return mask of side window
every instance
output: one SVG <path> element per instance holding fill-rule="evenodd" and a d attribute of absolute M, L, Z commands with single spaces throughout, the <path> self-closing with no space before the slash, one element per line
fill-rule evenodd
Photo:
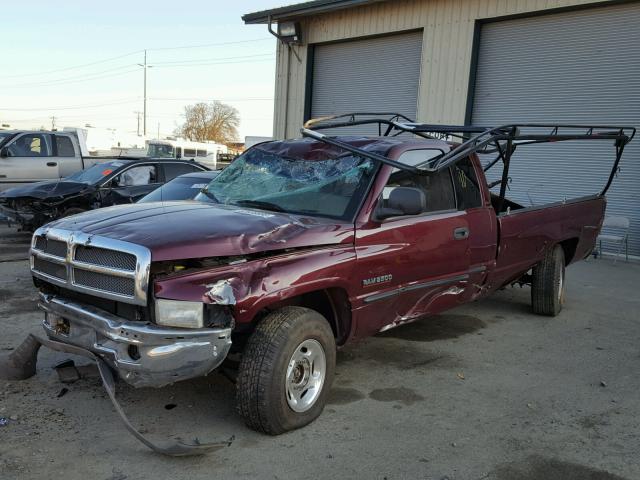
<path fill-rule="evenodd" d="M 383 202 L 386 202 L 392 189 L 396 187 L 407 187 L 418 188 L 424 191 L 426 198 L 426 212 L 432 212 L 452 210 L 456 208 L 454 192 L 450 172 L 447 170 L 431 175 L 427 176 L 416 175 L 412 173 L 399 170 L 391 174 L 390 178 L 383 191 Z"/>
<path fill-rule="evenodd" d="M 207 151 L 205 150 L 198 149 L 196 152 L 196 156 L 199 157 L 206 157 L 207 155 Z"/>
<path fill-rule="evenodd" d="M 55 139 L 57 150 L 57 156 L 62 157 L 75 157 L 75 152 L 72 141 L 69 137 L 63 136 L 55 135 Z"/>
<path fill-rule="evenodd" d="M 157 182 L 156 166 L 151 165 L 142 165 L 140 166 L 132 167 L 118 175 L 114 180 L 113 185 L 118 187 L 131 186 L 139 186 L 151 184 Z"/>
<path fill-rule="evenodd" d="M 196 167 L 193 165 L 178 163 L 163 163 L 164 172 L 165 176 L 165 181 L 170 181 L 176 177 L 184 174 L 191 173 L 198 171 L 202 171 L 201 169 Z"/>
<path fill-rule="evenodd" d="M 459 211 L 482 206 L 482 199 L 477 177 L 474 170 L 471 160 L 467 157 L 454 165 L 451 169 L 454 181 L 457 201 L 457 207 Z"/>
<path fill-rule="evenodd" d="M 44 157 L 51 156 L 50 140 L 50 136 L 46 134 L 24 134 L 16 139 L 12 144 L 8 146 L 8 150 L 9 156 L 18 157 Z"/>
<path fill-rule="evenodd" d="M 185 148 L 184 151 L 184 157 L 188 158 L 192 158 L 196 156 L 196 150 L 194 149 L 189 149 Z"/>

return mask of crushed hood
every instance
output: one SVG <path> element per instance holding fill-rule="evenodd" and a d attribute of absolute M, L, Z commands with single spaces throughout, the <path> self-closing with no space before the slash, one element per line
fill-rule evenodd
<path fill-rule="evenodd" d="M 84 183 L 61 180 L 45 181 L 28 184 L 24 186 L 16 187 L 12 188 L 0 193 L 0 201 L 4 200 L 22 198 L 33 198 L 41 200 L 54 200 L 66 197 L 66 196 L 73 195 L 92 187 Z"/>
<path fill-rule="evenodd" d="M 234 206 L 184 201 L 125 205 L 100 209 L 51 222 L 49 226 L 112 238 L 144 246 L 151 250 L 153 261 L 161 261 L 211 257 L 245 255 L 264 251 L 337 244 L 353 242 L 353 224 L 328 219 L 252 209 Z"/>

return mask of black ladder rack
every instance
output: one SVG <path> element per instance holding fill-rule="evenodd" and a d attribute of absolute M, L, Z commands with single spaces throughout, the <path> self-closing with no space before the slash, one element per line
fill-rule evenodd
<path fill-rule="evenodd" d="M 401 114 L 395 113 L 378 113 L 357 112 L 345 114 L 322 117 L 307 121 L 301 130 L 302 135 L 343 149 L 361 157 L 368 158 L 419 175 L 430 175 L 446 169 L 473 153 L 497 153 L 497 157 L 484 167 L 485 172 L 501 160 L 503 167 L 500 194 L 500 205 L 504 199 L 512 154 L 518 146 L 574 140 L 591 140 L 612 141 L 615 148 L 615 160 L 605 186 L 599 195 L 605 195 L 610 186 L 617 171 L 624 148 L 635 136 L 636 128 L 628 126 L 616 126 L 524 123 L 489 127 L 462 125 L 442 125 L 418 123 Z M 410 166 L 375 153 L 353 146 L 337 137 L 324 134 L 321 130 L 351 127 L 359 125 L 378 125 L 378 136 L 396 136 L 406 132 L 427 139 L 460 139 L 461 143 L 452 147 L 449 151 L 415 166 Z"/>

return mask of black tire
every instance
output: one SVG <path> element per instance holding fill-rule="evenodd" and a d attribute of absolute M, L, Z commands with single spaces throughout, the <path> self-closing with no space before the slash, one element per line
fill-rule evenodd
<path fill-rule="evenodd" d="M 555 316 L 559 314 L 564 303 L 565 295 L 565 261 L 564 252 L 561 246 L 557 245 L 552 249 L 548 250 L 543 260 L 534 267 L 532 273 L 531 296 L 532 305 L 534 313 L 542 315 Z"/>
<path fill-rule="evenodd" d="M 246 424 L 252 429 L 271 435 L 276 435 L 305 426 L 317 418 L 323 410 L 334 376 L 336 356 L 336 348 L 334 336 L 330 326 L 326 319 L 315 311 L 300 307 L 285 307 L 266 316 L 257 326 L 247 343 L 240 364 L 237 380 L 237 407 Z M 287 378 L 289 363 L 297 349 L 306 341 L 314 341 L 321 344 L 325 358 L 325 370 L 324 381 L 315 394 L 315 401 L 303 412 L 295 412 L 289 404 L 287 392 L 288 383 Z M 315 368 L 312 362 L 311 371 Z"/>
<path fill-rule="evenodd" d="M 85 212 L 86 210 L 79 208 L 69 208 L 62 213 L 61 218 L 63 217 L 67 217 L 73 215 L 74 215 Z"/>

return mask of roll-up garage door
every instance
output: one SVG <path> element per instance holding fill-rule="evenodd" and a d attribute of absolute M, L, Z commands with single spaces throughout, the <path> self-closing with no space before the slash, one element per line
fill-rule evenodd
<path fill-rule="evenodd" d="M 483 24 L 481 30 L 472 111 L 472 124 L 489 126 L 515 122 L 561 123 L 640 126 L 640 3 L 629 3 Z M 546 203 L 598 192 L 604 186 L 614 158 L 614 147 L 607 143 L 581 141 L 518 148 L 513 159 L 509 197 L 525 205 Z M 627 217 L 631 220 L 630 253 L 640 256 L 640 138 L 636 138 L 625 149 L 619 173 L 608 193 L 607 214 Z"/>
<path fill-rule="evenodd" d="M 422 31 L 388 36 L 320 45 L 314 46 L 311 103 L 311 118 L 332 114 L 356 112 L 395 112 L 403 114 L 412 119 L 416 118 L 421 59 L 422 39 Z M 350 129 L 348 133 L 374 133 L 369 128 Z"/>

